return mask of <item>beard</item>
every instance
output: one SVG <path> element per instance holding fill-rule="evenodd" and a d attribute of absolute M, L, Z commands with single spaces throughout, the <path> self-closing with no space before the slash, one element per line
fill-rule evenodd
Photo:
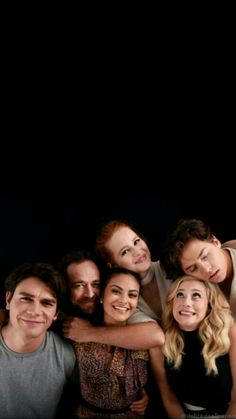
<path fill-rule="evenodd" d="M 99 299 L 96 295 L 96 297 L 92 298 L 93 299 L 85 297 L 83 298 L 78 302 L 73 304 L 71 303 L 70 305 L 69 314 L 75 317 L 78 317 L 86 319 L 91 320 L 97 311 L 99 306 Z M 87 306 L 86 308 L 88 302 L 92 302 L 94 304 L 89 305 L 88 309 Z"/>

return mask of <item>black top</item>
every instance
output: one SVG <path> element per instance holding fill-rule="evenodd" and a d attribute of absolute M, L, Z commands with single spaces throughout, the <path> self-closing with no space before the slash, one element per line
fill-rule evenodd
<path fill-rule="evenodd" d="M 218 375 L 206 375 L 206 370 L 204 364 L 204 360 L 201 354 L 202 346 L 203 346 L 198 336 L 198 330 L 190 332 L 183 332 L 185 341 L 184 353 L 180 369 L 174 369 L 171 365 L 166 363 L 167 374 L 171 387 L 181 403 L 188 403 L 197 406 L 203 407 L 214 414 L 224 414 L 228 407 L 228 403 L 230 402 L 232 385 L 232 378 L 228 354 L 222 355 L 216 359 L 216 363 L 218 370 Z"/>

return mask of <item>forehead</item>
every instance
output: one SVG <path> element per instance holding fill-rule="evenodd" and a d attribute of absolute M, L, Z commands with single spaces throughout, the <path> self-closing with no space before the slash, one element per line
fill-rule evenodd
<path fill-rule="evenodd" d="M 43 293 L 45 297 L 46 296 L 55 298 L 54 292 L 52 290 L 48 285 L 39 279 L 35 277 L 28 277 L 20 282 L 17 286 L 15 290 L 15 293 L 22 293 L 22 292 L 37 296 L 38 295 Z"/>
<path fill-rule="evenodd" d="M 121 273 L 112 277 L 109 281 L 107 285 L 108 286 L 112 286 L 116 285 L 126 290 L 132 289 L 133 290 L 139 290 L 140 288 L 140 286 L 136 279 L 132 275 L 128 274 Z"/>
<path fill-rule="evenodd" d="M 117 231 L 116 230 L 113 234 L 111 238 L 108 242 L 108 246 L 112 249 L 118 249 L 125 245 L 130 243 L 137 235 L 130 227 L 125 227 L 127 226 L 119 228 Z"/>
<path fill-rule="evenodd" d="M 99 270 L 95 263 L 91 260 L 87 260 L 80 263 L 73 262 L 68 266 L 67 271 L 69 278 L 70 282 L 79 281 L 88 282 L 100 279 L 100 275 Z"/>
<path fill-rule="evenodd" d="M 181 262 L 186 264 L 190 262 L 192 262 L 199 258 L 199 257 L 201 253 L 204 249 L 214 248 L 214 246 L 211 242 L 199 240 L 197 239 L 192 239 L 184 245 L 181 255 Z"/>
<path fill-rule="evenodd" d="M 180 289 L 188 291 L 193 290 L 198 290 L 202 293 L 206 295 L 206 288 L 203 282 L 199 281 L 195 279 L 187 279 L 189 280 L 182 281 L 179 285 L 177 289 L 179 290 Z"/>

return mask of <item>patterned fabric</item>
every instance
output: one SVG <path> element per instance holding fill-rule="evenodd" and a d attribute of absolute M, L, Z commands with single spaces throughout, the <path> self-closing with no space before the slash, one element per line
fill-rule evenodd
<path fill-rule="evenodd" d="M 101 419 L 143 419 L 144 417 L 145 416 L 141 416 L 136 413 L 135 413 L 130 410 L 128 412 L 117 414 L 113 414 L 95 413 L 90 410 L 81 404 L 76 411 L 76 416 L 80 419 L 94 419 L 92 418 Z"/>
<path fill-rule="evenodd" d="M 135 400 L 139 398 L 139 390 L 147 383 L 147 370 L 148 352 L 139 350 L 130 350 L 92 342 L 86 343 L 74 343 L 78 363 L 81 395 L 84 399 L 91 404 L 98 407 L 108 409 L 120 409 L 129 406 Z M 126 412 L 122 417 L 128 417 Z M 114 417 L 120 417 L 115 415 Z"/>

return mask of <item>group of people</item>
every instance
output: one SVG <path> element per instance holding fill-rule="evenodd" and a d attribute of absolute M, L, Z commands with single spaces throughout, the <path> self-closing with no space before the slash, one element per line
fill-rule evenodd
<path fill-rule="evenodd" d="M 96 258 L 86 251 L 73 251 L 62 258 L 57 271 L 52 265 L 39 263 L 22 265 L 14 270 L 5 281 L 7 319 L 2 322 L 0 341 L 0 364 L 5 367 L 0 377 L 0 418 L 59 418 L 65 408 L 76 418 L 107 418 L 111 419 L 153 417 L 185 418 L 236 417 L 236 240 L 222 244 L 201 220 L 181 219 L 167 241 L 160 261 L 152 261 L 147 242 L 131 225 L 119 220 L 112 220 L 103 225 L 96 239 Z M 153 414 L 149 406 L 154 406 L 155 396 L 159 391 L 164 408 L 163 412 L 158 396 L 156 410 Z M 150 382 L 157 385 L 150 392 Z M 67 397 L 62 399 L 68 387 Z"/>

